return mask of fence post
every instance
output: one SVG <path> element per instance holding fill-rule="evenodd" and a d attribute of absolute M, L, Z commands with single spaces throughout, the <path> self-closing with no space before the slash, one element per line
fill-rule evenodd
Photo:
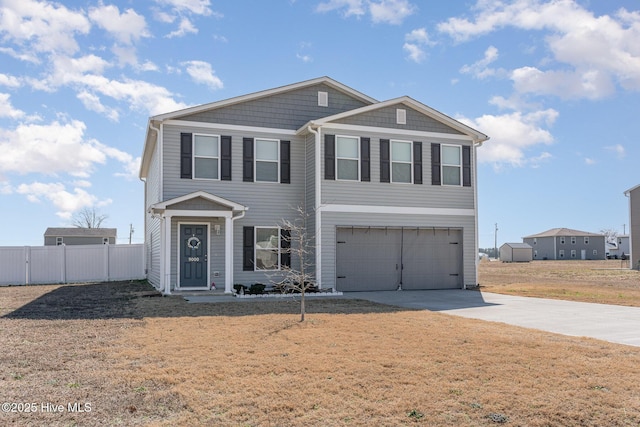
<path fill-rule="evenodd" d="M 30 247 L 25 245 L 24 249 L 25 267 L 25 285 L 28 285 L 30 282 Z"/>

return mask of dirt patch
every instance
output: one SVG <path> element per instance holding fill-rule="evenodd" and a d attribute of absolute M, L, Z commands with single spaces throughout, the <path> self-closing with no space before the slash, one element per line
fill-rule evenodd
<path fill-rule="evenodd" d="M 189 304 L 179 297 L 159 297 L 143 282 L 64 286 L 35 286 L 0 288 L 0 347 L 3 353 L 0 368 L 1 401 L 16 403 L 16 412 L 0 413 L 0 425 L 94 426 L 101 425 L 339 426 L 464 425 L 591 426 L 637 426 L 640 422 L 640 352 L 638 348 L 564 336 L 424 311 L 409 311 L 358 300 L 309 300 L 306 323 L 298 323 L 298 304 L 294 301 L 256 301 L 213 304 Z M 25 405 L 34 403 L 37 411 L 25 412 Z"/>
<path fill-rule="evenodd" d="M 535 261 L 527 263 L 506 263 L 484 260 L 479 265 L 479 281 L 481 290 L 498 293 L 599 303 L 640 307 L 640 271 L 627 269 L 623 261 L 618 260 L 596 261 Z"/>

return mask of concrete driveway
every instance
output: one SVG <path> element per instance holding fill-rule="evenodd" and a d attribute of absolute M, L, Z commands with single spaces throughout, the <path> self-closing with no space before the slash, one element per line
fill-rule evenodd
<path fill-rule="evenodd" d="M 633 346 L 640 346 L 640 308 L 611 305 L 575 302 L 538 298 L 514 296 L 468 290 L 428 290 L 424 291 L 345 292 L 342 298 L 364 299 L 379 303 L 415 309 L 425 309 L 470 318 L 499 322 L 572 336 L 587 337 Z"/>

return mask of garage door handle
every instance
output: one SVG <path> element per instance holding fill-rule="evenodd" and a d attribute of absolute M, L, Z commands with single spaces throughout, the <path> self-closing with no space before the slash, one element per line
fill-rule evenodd
<path fill-rule="evenodd" d="M 459 276 L 459 274 L 448 274 L 451 276 Z"/>
<path fill-rule="evenodd" d="M 338 279 L 342 279 L 346 278 L 346 276 L 337 276 Z"/>

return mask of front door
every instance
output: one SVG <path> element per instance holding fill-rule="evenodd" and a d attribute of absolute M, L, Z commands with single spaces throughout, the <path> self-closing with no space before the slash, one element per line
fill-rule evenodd
<path fill-rule="evenodd" d="M 207 252 L 208 244 L 208 225 L 204 224 L 180 224 L 180 229 L 179 233 L 180 239 L 180 277 L 179 288 L 208 288 L 208 256 Z"/>

